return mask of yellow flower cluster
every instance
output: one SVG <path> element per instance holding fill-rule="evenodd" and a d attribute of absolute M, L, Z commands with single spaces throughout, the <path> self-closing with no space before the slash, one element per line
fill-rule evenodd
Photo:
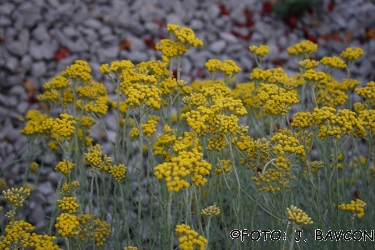
<path fill-rule="evenodd" d="M 124 247 L 123 250 L 138 250 L 138 247 L 130 246 L 126 247 Z"/>
<path fill-rule="evenodd" d="M 310 161 L 308 165 L 311 167 L 311 172 L 314 173 L 315 173 L 320 169 L 324 167 L 324 162 L 322 161 L 312 161 L 311 163 Z"/>
<path fill-rule="evenodd" d="M 298 97 L 298 93 L 294 90 L 287 91 L 287 90 L 278 86 L 274 84 L 269 84 L 261 83 L 257 89 L 257 93 L 254 99 L 257 104 L 262 107 L 265 115 L 270 116 L 270 115 L 283 116 L 290 111 L 292 105 L 298 103 L 299 101 Z"/>
<path fill-rule="evenodd" d="M 327 66 L 331 68 L 335 68 L 342 69 L 347 67 L 347 66 L 344 61 L 340 58 L 336 56 L 332 56 L 334 57 L 323 57 L 320 61 L 321 64 L 325 66 Z"/>
<path fill-rule="evenodd" d="M 263 70 L 259 68 L 254 68 L 251 74 L 250 75 L 250 79 L 255 81 L 257 80 L 263 82 L 268 80 L 272 75 L 272 74 L 271 70 L 267 69 L 268 70 Z"/>
<path fill-rule="evenodd" d="M 28 121 L 25 126 L 24 129 L 20 130 L 21 133 L 25 135 L 28 135 L 39 134 L 43 133 L 43 127 L 42 125 L 43 121 L 47 119 L 47 115 L 46 114 L 42 114 L 39 110 L 29 110 L 26 115 L 26 118 Z"/>
<path fill-rule="evenodd" d="M 188 124 L 198 135 L 203 136 L 209 133 L 208 126 L 206 123 L 207 118 L 208 120 L 209 114 L 205 114 L 204 111 L 205 111 L 202 106 L 199 106 L 197 111 L 193 110 L 185 113 L 180 116 L 182 119 L 186 119 L 186 120 Z"/>
<path fill-rule="evenodd" d="M 223 173 L 227 174 L 233 170 L 233 165 L 232 165 L 230 160 L 221 160 L 220 163 L 218 163 L 216 164 L 216 168 L 214 174 L 215 176 Z"/>
<path fill-rule="evenodd" d="M 61 190 L 61 195 L 66 197 L 69 196 L 74 195 L 74 192 L 76 188 L 80 186 L 80 185 L 79 181 L 71 181 L 73 182 L 65 183 L 63 184 Z"/>
<path fill-rule="evenodd" d="M 179 42 L 187 47 L 198 47 L 203 46 L 203 41 L 198 38 L 195 37 L 195 34 L 193 30 L 189 28 L 185 27 L 180 27 L 179 25 L 173 24 L 167 24 L 167 30 L 168 32 L 176 37 L 178 42 Z"/>
<path fill-rule="evenodd" d="M 224 135 L 215 135 L 208 139 L 208 144 L 206 148 L 206 150 L 214 150 L 219 152 L 225 149 L 228 145 L 228 144 Z"/>
<path fill-rule="evenodd" d="M 358 119 L 361 124 L 369 131 L 372 131 L 373 134 L 375 131 L 375 110 L 361 110 L 363 111 L 359 111 Z M 371 134 L 370 132 L 369 134 Z"/>
<path fill-rule="evenodd" d="M 297 112 L 294 117 L 293 122 L 292 120 L 291 126 L 296 129 L 301 130 L 311 127 L 313 124 L 313 118 L 311 113 L 309 112 Z"/>
<path fill-rule="evenodd" d="M 165 95 L 173 94 L 177 93 L 178 89 L 177 79 L 173 78 L 170 77 L 160 82 L 160 84 L 159 89 L 160 89 L 162 94 Z"/>
<path fill-rule="evenodd" d="M 102 83 L 97 82 L 93 82 L 90 84 L 77 87 L 76 92 L 78 93 L 79 97 L 85 100 L 96 100 L 98 97 L 107 95 L 107 90 L 104 84 Z"/>
<path fill-rule="evenodd" d="M 314 60 L 306 59 L 299 61 L 299 66 L 302 68 L 307 69 L 305 70 L 313 69 L 317 67 L 318 67 L 319 64 L 320 63 Z"/>
<path fill-rule="evenodd" d="M 105 154 L 102 160 L 102 146 L 98 144 L 96 144 L 96 145 L 90 148 L 86 154 L 85 152 L 85 164 L 90 165 L 96 168 L 100 171 L 109 171 L 111 167 L 112 159 L 106 155 Z"/>
<path fill-rule="evenodd" d="M 60 172 L 66 176 L 68 176 L 71 171 L 73 168 L 75 164 L 67 160 L 62 160 L 64 161 L 61 161 L 56 165 L 55 170 Z"/>
<path fill-rule="evenodd" d="M 209 241 L 202 236 L 201 236 L 195 231 L 185 224 L 178 224 L 175 229 L 176 233 L 179 238 L 179 248 L 183 250 L 192 250 L 196 248 L 200 250 L 205 250 L 205 246 L 208 242 Z"/>
<path fill-rule="evenodd" d="M 87 113 L 94 113 L 100 116 L 100 115 L 104 115 L 106 114 L 108 110 L 108 105 L 106 104 L 110 103 L 110 99 L 105 95 L 106 96 L 101 96 L 97 97 L 94 101 L 88 102 L 90 103 L 85 104 L 84 109 Z"/>
<path fill-rule="evenodd" d="M 343 91 L 350 90 L 354 89 L 356 86 L 360 85 L 360 81 L 359 81 L 355 79 L 349 78 L 351 79 L 345 78 L 343 78 L 343 82 L 342 83 L 341 88 Z"/>
<path fill-rule="evenodd" d="M 42 235 L 38 235 L 34 233 L 33 233 L 30 238 L 30 241 L 29 246 L 35 249 L 36 250 L 61 250 L 57 244 L 56 246 L 53 242 L 57 240 L 56 236 Z"/>
<path fill-rule="evenodd" d="M 61 136 L 67 138 L 69 138 L 73 133 L 75 129 L 75 126 L 73 126 L 77 123 L 74 119 L 73 121 L 73 116 L 68 114 L 60 114 L 60 118 L 56 118 L 53 122 L 51 129 L 51 132 L 55 135 Z M 46 126 L 46 128 L 50 127 L 48 123 L 44 123 L 42 124 Z"/>
<path fill-rule="evenodd" d="M 313 224 L 311 217 L 310 217 L 302 210 L 293 205 L 291 205 L 290 208 L 286 208 L 288 216 L 288 220 L 295 223 L 299 225 L 309 225 Z"/>
<path fill-rule="evenodd" d="M 188 48 L 187 48 L 182 44 L 169 39 L 161 39 L 160 42 L 155 45 L 155 48 L 161 52 L 162 52 L 163 56 L 167 57 L 168 59 L 173 58 L 177 56 L 179 56 L 188 52 Z"/>
<path fill-rule="evenodd" d="M 10 250 L 13 249 L 23 249 L 28 247 L 30 243 L 29 244 L 31 236 L 30 233 L 35 230 L 35 227 L 34 227 L 30 224 L 22 220 L 11 222 L 5 227 L 6 236 L 0 236 L 0 249 Z"/>
<path fill-rule="evenodd" d="M 237 66 L 235 62 L 232 60 L 224 60 L 223 62 L 217 59 L 209 59 L 205 64 L 205 66 L 209 72 L 213 73 L 213 72 L 217 71 L 221 71 L 223 74 L 228 76 L 236 74 L 241 70 L 241 68 Z"/>
<path fill-rule="evenodd" d="M 152 60 L 144 62 L 140 62 L 136 67 L 137 71 L 142 74 L 145 74 L 153 76 L 158 80 L 165 79 L 170 77 L 170 72 L 168 68 L 167 67 L 168 63 L 164 61 L 156 60 L 158 61 Z"/>
<path fill-rule="evenodd" d="M 254 54 L 259 57 L 264 57 L 268 54 L 269 50 L 269 47 L 266 45 L 262 45 L 258 46 L 252 45 L 253 46 L 249 46 L 249 48 L 250 52 Z"/>
<path fill-rule="evenodd" d="M 43 86 L 44 89 L 47 90 L 55 89 L 58 90 L 63 89 L 71 85 L 70 81 L 68 79 L 62 76 L 55 76 L 57 77 L 53 77 L 50 82 L 45 83 Z"/>
<path fill-rule="evenodd" d="M 303 145 L 298 145 L 300 144 L 298 139 L 292 135 L 291 131 L 284 129 L 285 130 L 281 130 L 274 135 L 270 140 L 271 144 L 273 145 L 272 149 L 274 154 L 277 155 L 283 155 L 286 153 L 292 154 L 295 153 L 300 156 L 305 156 L 306 154 L 305 150 Z"/>
<path fill-rule="evenodd" d="M 300 56 L 303 58 L 309 58 L 311 55 L 312 54 L 316 52 L 318 48 L 318 45 L 308 40 L 304 40 L 298 43 L 293 46 L 287 48 L 287 52 L 292 56 Z"/>
<path fill-rule="evenodd" d="M 326 76 L 324 72 L 318 72 L 312 69 L 308 69 L 303 75 L 304 80 L 309 84 L 313 85 L 318 83 L 324 79 L 326 78 Z"/>
<path fill-rule="evenodd" d="M 333 138 L 340 139 L 342 135 L 349 135 L 353 130 L 357 133 L 361 135 L 365 135 L 366 133 L 365 129 L 355 116 L 355 113 L 347 109 L 339 110 L 335 115 L 336 109 L 329 107 L 324 107 L 321 109 L 315 108 L 313 113 L 313 117 L 315 124 L 319 126 L 319 132 L 318 137 L 323 140 L 328 136 Z"/>
<path fill-rule="evenodd" d="M 121 164 L 112 167 L 109 172 L 114 178 L 117 182 L 121 182 L 125 177 L 126 172 L 127 168 L 125 165 Z"/>
<path fill-rule="evenodd" d="M 357 213 L 357 217 L 360 218 L 362 218 L 364 215 L 364 208 L 367 204 L 363 201 L 359 199 L 356 199 L 356 201 L 353 200 L 349 203 L 351 204 L 341 204 L 337 207 L 340 209 L 344 211 L 352 212 L 353 213 Z"/>
<path fill-rule="evenodd" d="M 85 237 L 94 241 L 96 246 L 103 246 L 106 240 L 105 237 L 109 236 L 111 234 L 110 225 L 107 221 L 100 221 L 102 220 L 96 218 L 96 214 L 87 213 L 85 214 L 80 214 L 76 217 L 79 223 L 80 229 L 79 237 L 81 241 L 85 241 Z"/>
<path fill-rule="evenodd" d="M 367 83 L 367 86 L 360 88 L 355 89 L 355 92 L 361 97 L 365 99 L 365 105 L 366 105 L 368 109 L 375 109 L 375 82 L 373 81 L 371 81 Z"/>
<path fill-rule="evenodd" d="M 78 209 L 79 205 L 76 200 L 77 200 L 77 197 L 65 197 L 61 200 L 57 200 L 58 206 L 60 208 L 65 212 L 66 212 L 71 214 L 76 213 L 77 209 Z"/>
<path fill-rule="evenodd" d="M 132 128 L 132 130 L 130 132 L 130 138 L 133 140 L 137 139 L 137 137 L 138 139 L 140 134 L 138 129 L 136 128 Z"/>
<path fill-rule="evenodd" d="M 35 173 L 38 172 L 39 168 L 39 164 L 36 162 L 31 162 L 33 163 L 29 164 L 29 167 L 28 167 L 30 171 Z"/>
<path fill-rule="evenodd" d="M 0 179 L 0 189 L 4 190 L 5 188 L 6 190 L 7 185 L 5 181 Z"/>
<path fill-rule="evenodd" d="M 291 172 L 290 168 L 277 167 L 276 169 L 272 168 L 267 169 L 264 173 L 257 171 L 257 176 L 252 176 L 251 178 L 255 183 L 255 184 L 258 188 L 258 192 L 262 192 L 264 191 L 274 193 L 272 192 L 277 192 L 281 190 L 281 187 L 288 189 L 290 188 L 289 183 L 290 181 L 295 179 L 297 177 L 295 176 L 291 176 Z"/>
<path fill-rule="evenodd" d="M 30 189 L 26 189 L 26 188 L 21 187 L 19 188 L 12 188 L 7 190 L 3 190 L 2 193 L 4 198 L 11 206 L 18 207 L 22 207 L 24 202 L 26 198 L 30 196 Z"/>
<path fill-rule="evenodd" d="M 217 207 L 215 203 L 214 205 L 208 207 L 202 210 L 201 213 L 202 215 L 210 217 L 211 216 L 216 216 L 220 214 L 220 208 Z"/>
<path fill-rule="evenodd" d="M 100 72 L 105 75 L 109 74 L 111 72 L 117 73 L 122 70 L 125 69 L 131 68 L 134 66 L 132 62 L 128 60 L 124 60 L 120 61 L 115 61 L 111 62 L 111 64 L 109 68 L 108 64 L 102 64 L 99 69 Z"/>
<path fill-rule="evenodd" d="M 354 61 L 358 60 L 358 58 L 362 56 L 364 53 L 363 49 L 356 47 L 353 48 L 349 47 L 345 49 L 340 55 L 342 58 L 347 59 L 350 61 Z"/>
<path fill-rule="evenodd" d="M 155 86 L 152 85 L 151 87 L 144 85 L 136 83 L 124 90 L 124 92 L 127 96 L 126 103 L 130 108 L 135 108 L 137 107 L 146 105 L 148 107 L 152 107 L 155 109 L 160 109 L 161 105 L 161 99 L 159 95 L 163 92 Z"/>
<path fill-rule="evenodd" d="M 57 229 L 59 234 L 63 237 L 73 237 L 77 236 L 80 232 L 80 224 L 78 220 L 76 215 L 74 215 L 67 213 L 61 213 L 56 219 L 57 223 L 55 225 L 56 229 Z"/>
<path fill-rule="evenodd" d="M 154 120 L 149 119 L 147 123 L 141 125 L 143 134 L 147 136 L 149 139 L 156 131 L 156 125 L 158 122 Z"/>
<path fill-rule="evenodd" d="M 86 61 L 80 60 L 76 60 L 75 63 L 67 67 L 65 71 L 61 72 L 61 76 L 65 77 L 69 77 L 70 79 L 74 80 L 78 78 L 79 79 L 85 84 L 90 84 L 92 80 L 92 76 L 90 75 L 91 69 L 89 65 Z"/>

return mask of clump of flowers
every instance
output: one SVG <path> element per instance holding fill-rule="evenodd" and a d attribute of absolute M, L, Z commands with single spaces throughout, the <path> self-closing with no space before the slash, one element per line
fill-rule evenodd
<path fill-rule="evenodd" d="M 11 222 L 5 227 L 6 236 L 0 236 L 0 248 L 3 249 L 20 249 L 27 248 L 29 245 L 30 238 L 31 236 L 31 232 L 35 230 L 35 226 L 34 228 L 31 224 L 22 220 Z"/>
<path fill-rule="evenodd" d="M 15 207 L 22 207 L 24 202 L 26 198 L 30 196 L 30 190 L 22 187 L 18 188 L 12 188 L 7 190 L 3 190 L 2 193 L 4 197 L 5 200 L 11 205 Z"/>
<path fill-rule="evenodd" d="M 33 163 L 29 164 L 29 167 L 28 167 L 30 171 L 36 173 L 39 169 L 39 164 L 36 162 L 31 162 Z"/>
<path fill-rule="evenodd" d="M 221 160 L 220 162 L 216 164 L 216 168 L 214 173 L 215 177 L 217 175 L 223 174 L 227 174 L 233 170 L 233 165 L 232 165 L 230 160 Z"/>
<path fill-rule="evenodd" d="M 92 80 L 92 76 L 90 75 L 91 69 L 89 65 L 86 61 L 82 60 L 76 60 L 75 63 L 67 67 L 66 70 L 61 73 L 61 76 L 68 78 L 72 80 L 79 80 L 83 82 L 83 84 L 90 84 Z"/>
<path fill-rule="evenodd" d="M 216 204 L 213 205 L 206 208 L 201 211 L 201 214 L 208 217 L 212 216 L 216 216 L 220 214 L 220 208 L 217 207 Z"/>
<path fill-rule="evenodd" d="M 190 250 L 196 248 L 200 250 L 204 250 L 205 246 L 208 242 L 209 241 L 202 236 L 201 236 L 187 225 L 183 224 L 178 224 L 175 229 L 176 233 L 179 238 L 179 247 L 184 250 Z"/>
<path fill-rule="evenodd" d="M 252 45 L 253 46 L 249 46 L 249 48 L 250 52 L 254 54 L 254 55 L 258 57 L 263 58 L 267 55 L 269 51 L 269 47 L 266 45 L 262 45 L 258 46 Z"/>
<path fill-rule="evenodd" d="M 295 223 L 299 225 L 309 225 L 313 224 L 311 217 L 310 217 L 302 210 L 293 205 L 291 205 L 290 208 L 286 208 L 288 215 L 288 220 Z"/>
<path fill-rule="evenodd" d="M 367 86 L 360 88 L 355 89 L 355 91 L 358 95 L 364 99 L 364 103 L 367 108 L 370 109 L 375 109 L 375 82 L 373 81 L 371 81 L 367 83 Z"/>
<path fill-rule="evenodd" d="M 106 155 L 102 156 L 102 146 L 98 144 L 96 144 L 96 145 L 90 148 L 86 154 L 85 152 L 85 163 L 86 165 L 90 165 L 96 168 L 100 171 L 109 171 L 111 166 L 112 160 L 111 158 Z"/>
<path fill-rule="evenodd" d="M 350 61 L 355 61 L 359 59 L 364 53 L 363 49 L 356 47 L 353 48 L 349 47 L 345 49 L 340 55 L 343 59 L 346 59 Z"/>
<path fill-rule="evenodd" d="M 308 40 L 304 40 L 298 43 L 293 46 L 287 48 L 287 52 L 292 56 L 298 56 L 302 59 L 309 58 L 312 54 L 316 52 L 318 48 L 318 45 Z"/>
<path fill-rule="evenodd" d="M 67 213 L 61 213 L 56 219 L 57 223 L 55 225 L 56 229 L 57 229 L 59 234 L 64 237 L 76 237 L 80 232 L 80 224 L 78 220 L 76 215 L 74 215 Z"/>
<path fill-rule="evenodd" d="M 340 209 L 344 211 L 352 212 L 353 213 L 357 213 L 357 217 L 360 218 L 362 218 L 363 217 L 365 213 L 364 212 L 364 208 L 367 204 L 363 201 L 359 199 L 354 200 L 356 201 L 352 200 L 349 204 L 341 204 L 337 207 Z"/>
<path fill-rule="evenodd" d="M 67 160 L 62 160 L 64 161 L 61 161 L 56 165 L 55 170 L 60 172 L 66 176 L 68 176 L 71 171 L 73 168 L 75 164 L 74 163 Z"/>
<path fill-rule="evenodd" d="M 318 67 L 319 64 L 320 63 L 314 60 L 306 59 L 299 61 L 299 65 L 300 67 L 305 69 L 306 70 L 313 69 L 317 67 Z"/>
<path fill-rule="evenodd" d="M 119 165 L 111 167 L 111 168 L 108 172 L 112 175 L 117 182 L 121 182 L 125 177 L 126 172 L 127 168 L 127 167 L 122 164 L 119 164 Z"/>
<path fill-rule="evenodd" d="M 76 212 L 79 206 L 79 205 L 76 200 L 77 200 L 77 197 L 65 197 L 61 200 L 57 200 L 58 206 L 65 212 L 72 214 Z"/>

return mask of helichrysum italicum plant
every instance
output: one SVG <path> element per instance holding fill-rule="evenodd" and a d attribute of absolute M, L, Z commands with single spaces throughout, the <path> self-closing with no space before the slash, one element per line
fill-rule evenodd
<path fill-rule="evenodd" d="M 360 218 L 361 218 L 365 215 L 364 210 L 364 208 L 367 204 L 363 201 L 360 199 L 356 199 L 355 201 L 353 200 L 348 204 L 341 204 L 337 207 L 340 209 L 344 211 L 355 213 L 357 213 L 357 217 Z"/>
<path fill-rule="evenodd" d="M 202 210 L 201 213 L 202 215 L 210 217 L 211 216 L 216 216 L 220 214 L 220 208 L 217 207 L 215 203 L 214 205 L 208 207 Z"/>
<path fill-rule="evenodd" d="M 309 225 L 313 224 L 311 217 L 310 217 L 302 210 L 293 205 L 292 205 L 288 208 L 286 208 L 288 216 L 288 220 L 295 223 L 299 225 Z"/>
<path fill-rule="evenodd" d="M 22 207 L 26 198 L 30 196 L 30 189 L 26 189 L 22 187 L 18 188 L 12 188 L 7 190 L 3 190 L 2 193 L 3 195 L 5 200 L 10 204 L 15 207 Z"/>
<path fill-rule="evenodd" d="M 63 199 L 61 200 L 57 200 L 58 205 L 63 211 L 71 214 L 76 213 L 77 209 L 78 209 L 79 205 L 76 200 L 77 200 L 77 197 L 73 197 L 75 196 L 71 197 L 63 197 Z"/>
<path fill-rule="evenodd" d="M 190 226 L 184 224 L 180 224 L 176 226 L 175 231 L 178 237 L 179 237 L 178 242 L 179 240 L 179 247 L 183 250 L 191 250 L 196 248 L 200 250 L 205 250 L 205 245 L 209 242 L 205 238 L 197 233 L 197 232 L 190 228 Z"/>

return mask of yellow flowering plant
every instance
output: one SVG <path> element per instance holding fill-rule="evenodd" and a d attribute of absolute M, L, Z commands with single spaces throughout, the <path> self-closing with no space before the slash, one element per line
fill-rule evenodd
<path fill-rule="evenodd" d="M 11 249 L 142 249 L 273 249 L 280 248 L 280 242 L 268 239 L 280 231 L 284 249 L 294 249 L 302 226 L 305 239 L 313 239 L 315 230 L 372 230 L 371 220 L 354 220 L 354 216 L 372 218 L 375 214 L 371 209 L 365 209 L 374 205 L 372 188 L 375 180 L 374 156 L 375 140 L 375 82 L 369 82 L 364 86 L 350 75 L 350 67 L 364 54 L 361 48 L 347 48 L 341 54 L 341 59 L 334 55 L 316 60 L 309 58 L 317 51 L 318 45 L 309 41 L 303 41 L 287 48 L 288 53 L 298 61 L 298 74 L 292 75 L 282 68 L 265 68 L 262 62 L 270 49 L 265 45 L 248 47 L 258 65 L 250 73 L 248 82 L 236 83 L 235 75 L 242 69 L 232 60 L 209 59 L 205 65 L 212 78 L 201 81 L 182 79 L 182 57 L 192 49 L 203 46 L 203 41 L 197 37 L 192 29 L 169 23 L 166 28 L 170 38 L 161 40 L 155 47 L 162 59 L 135 63 L 128 60 L 106 62 L 98 68 L 112 86 L 93 80 L 89 63 L 79 59 L 43 86 L 44 92 L 37 98 L 46 105 L 48 111 L 28 110 L 21 133 L 29 139 L 27 168 L 19 184 L 7 180 L 4 171 L 10 171 L 12 164 L 0 172 L 0 188 L 2 192 L 0 213 L 8 222 L 0 225 L 0 249 Z M 45 169 L 51 165 L 38 155 L 39 150 L 55 156 L 54 170 L 60 179 L 53 185 L 56 193 L 45 221 L 42 235 L 34 233 L 35 227 L 43 227 L 25 222 L 36 201 L 35 190 L 39 190 L 39 174 L 44 179 Z M 328 240 L 319 242 L 319 247 L 326 249 L 354 249 L 343 241 L 333 242 Z M 269 230 L 274 233 L 259 236 L 259 241 L 238 236 L 237 230 L 245 236 L 244 228 L 254 233 Z M 333 71 L 347 70 L 347 77 L 339 81 L 332 76 Z M 356 248 L 367 249 L 370 241 L 357 242 Z M 360 101 L 352 105 L 352 95 L 358 95 Z M 314 244 L 304 244 L 303 249 L 316 249 Z M 343 210 L 352 215 L 349 221 Z M 37 175 L 35 183 L 29 183 Z"/>

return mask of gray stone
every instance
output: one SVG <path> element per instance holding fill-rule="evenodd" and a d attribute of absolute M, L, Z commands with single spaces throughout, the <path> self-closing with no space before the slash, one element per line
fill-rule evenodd
<path fill-rule="evenodd" d="M 216 4 L 210 4 L 210 5 L 207 10 L 207 14 L 209 19 L 211 20 L 215 20 L 217 17 L 218 19 L 218 17 L 220 13 L 220 9 L 218 5 Z"/>
<path fill-rule="evenodd" d="M 242 9 L 240 8 L 235 8 L 230 11 L 230 16 L 233 21 L 239 23 L 245 23 L 246 21 L 246 17 L 245 17 Z"/>
<path fill-rule="evenodd" d="M 169 14 L 166 19 L 167 21 L 167 23 L 174 24 L 183 25 L 183 23 L 181 17 L 175 14 Z"/>
<path fill-rule="evenodd" d="M 186 57 L 182 57 L 181 65 L 182 71 L 182 73 L 189 74 L 190 74 L 192 69 L 192 65 L 191 61 L 187 58 Z"/>
<path fill-rule="evenodd" d="M 0 14 L 3 15 L 9 16 L 12 12 L 14 10 L 15 6 L 14 4 L 5 2 L 6 3 L 1 4 L 0 7 Z"/>
<path fill-rule="evenodd" d="M 55 7 L 55 8 L 59 6 L 59 4 L 60 4 L 58 0 L 47 0 L 49 4 L 53 7 Z"/>
<path fill-rule="evenodd" d="M 24 43 L 20 41 L 17 41 L 7 40 L 5 44 L 5 48 L 11 53 L 18 56 L 21 56 L 26 53 L 27 49 L 27 45 Z"/>
<path fill-rule="evenodd" d="M 12 144 L 5 142 L 7 141 L 3 141 L 1 142 L 0 143 L 0 154 L 2 157 L 6 157 L 7 156 L 13 152 L 13 148 Z"/>
<path fill-rule="evenodd" d="M 36 189 L 37 189 L 37 191 L 44 195 L 46 195 L 46 196 L 53 193 L 54 191 L 54 190 L 51 183 L 49 182 L 42 182 L 44 183 L 39 183 Z"/>
<path fill-rule="evenodd" d="M 49 60 L 53 58 L 55 52 L 58 48 L 58 45 L 55 43 L 48 41 L 44 41 L 40 46 L 42 49 L 42 57 L 45 59 Z"/>
<path fill-rule="evenodd" d="M 51 182 L 53 183 L 51 184 L 57 185 L 60 179 L 60 178 L 59 174 L 55 171 L 49 171 L 47 179 Z"/>
<path fill-rule="evenodd" d="M 277 59 L 279 54 L 278 48 L 276 44 L 274 39 L 273 39 L 271 40 L 270 40 L 268 44 L 267 44 L 269 48 L 269 51 L 266 57 L 268 59 L 272 61 L 273 60 Z"/>
<path fill-rule="evenodd" d="M 278 45 L 283 49 L 287 48 L 290 44 L 288 42 L 288 38 L 285 36 L 280 36 L 278 39 Z"/>
<path fill-rule="evenodd" d="M 34 62 L 32 66 L 31 73 L 34 77 L 39 77 L 43 75 L 46 71 L 46 65 L 44 61 L 40 61 L 38 62 Z"/>
<path fill-rule="evenodd" d="M 251 71 L 253 69 L 254 63 L 254 59 L 250 59 L 250 57 L 248 56 L 244 56 L 240 57 L 241 68 L 244 70 L 249 71 Z"/>
<path fill-rule="evenodd" d="M 104 48 L 100 48 L 97 50 L 97 54 L 99 62 L 102 63 L 107 62 L 107 63 L 111 61 L 112 60 L 116 59 L 117 56 L 119 52 L 119 47 L 117 46 L 112 46 L 114 47 Z"/>
<path fill-rule="evenodd" d="M 102 36 L 111 35 L 112 33 L 112 29 L 108 26 L 103 26 L 99 31 L 100 36 Z"/>
<path fill-rule="evenodd" d="M 70 51 L 73 52 L 81 52 L 88 51 L 89 49 L 89 47 L 87 43 L 83 38 L 79 38 L 79 39 L 73 42 L 74 41 L 70 41 L 67 46 Z"/>
<path fill-rule="evenodd" d="M 138 51 L 131 51 L 130 53 L 129 51 L 127 58 L 124 59 L 129 60 L 133 62 L 133 63 L 137 63 L 145 61 L 147 61 L 148 57 L 146 53 Z"/>
<path fill-rule="evenodd" d="M 195 20 L 192 20 L 189 26 L 190 26 L 190 28 L 194 30 L 194 31 L 203 29 L 204 28 L 204 24 L 201 20 L 197 19 L 193 19 Z"/>
<path fill-rule="evenodd" d="M 68 16 L 71 16 L 73 12 L 74 14 L 75 7 L 73 3 L 71 2 L 65 2 L 64 4 L 60 4 L 57 8 L 57 11 L 60 13 L 64 14 Z"/>
<path fill-rule="evenodd" d="M 12 95 L 16 95 L 17 96 L 22 95 L 26 93 L 25 88 L 20 85 L 16 85 L 14 86 L 9 90 L 8 94 Z"/>
<path fill-rule="evenodd" d="M 17 84 L 22 84 L 25 74 L 23 73 L 19 73 L 12 75 L 8 76 L 6 81 L 5 82 L 5 86 L 13 86 Z"/>
<path fill-rule="evenodd" d="M 74 27 L 70 26 L 65 26 L 62 30 L 66 35 L 70 37 L 74 37 L 74 36 L 78 35 L 78 33 L 76 29 Z"/>
<path fill-rule="evenodd" d="M 105 42 L 103 43 L 114 45 L 114 44 L 118 45 L 120 41 L 119 42 L 118 36 L 114 35 L 108 35 L 101 37 L 101 41 Z"/>
<path fill-rule="evenodd" d="M 255 31 L 257 31 L 260 35 L 261 33 L 262 37 L 268 37 L 271 33 L 272 35 L 272 27 L 268 24 L 261 21 L 257 21 L 255 24 Z"/>
<path fill-rule="evenodd" d="M 219 34 L 220 38 L 221 38 L 226 41 L 230 43 L 237 43 L 238 41 L 238 40 L 233 34 L 229 33 L 228 33 L 223 32 Z"/>
<path fill-rule="evenodd" d="M 50 40 L 50 37 L 47 31 L 46 27 L 43 23 L 39 23 L 37 27 L 32 31 L 32 37 L 36 40 L 40 42 L 42 42 L 46 40 Z"/>
<path fill-rule="evenodd" d="M 251 37 L 251 44 L 254 45 L 261 45 L 259 44 L 263 43 L 263 38 L 261 34 L 257 32 L 254 32 Z"/>
<path fill-rule="evenodd" d="M 0 27 L 3 27 L 8 26 L 12 23 L 11 21 L 8 17 L 1 15 L 0 18 Z"/>
<path fill-rule="evenodd" d="M 17 111 L 22 114 L 25 114 L 28 108 L 28 106 L 29 106 L 27 102 L 22 102 L 18 104 L 17 107 Z"/>
<path fill-rule="evenodd" d="M 5 67 L 11 71 L 14 72 L 16 71 L 18 64 L 18 59 L 16 57 L 10 56 L 5 59 Z"/>
<path fill-rule="evenodd" d="M 88 42 L 94 41 L 98 39 L 98 34 L 94 29 L 90 28 L 80 27 L 79 29 L 82 34 L 84 34 L 84 36 Z"/>
<path fill-rule="evenodd" d="M 130 31 L 136 35 L 142 36 L 145 32 L 145 28 L 140 23 L 136 22 L 131 22 L 127 24 L 127 26 L 129 30 Z"/>
<path fill-rule="evenodd" d="M 43 57 L 43 47 L 40 45 L 38 45 L 34 44 L 30 46 L 29 51 L 29 52 L 31 56 L 34 60 L 41 60 Z"/>
<path fill-rule="evenodd" d="M 21 29 L 18 35 L 18 40 L 25 44 L 27 44 L 29 41 L 30 37 L 30 33 L 28 29 Z"/>
<path fill-rule="evenodd" d="M 88 19 L 85 21 L 83 23 L 84 26 L 98 30 L 101 28 L 102 24 L 101 22 L 95 19 L 91 18 L 89 19 Z"/>
<path fill-rule="evenodd" d="M 146 50 L 146 45 L 143 40 L 138 38 L 138 37 L 133 36 L 129 35 L 131 36 L 127 36 L 124 38 L 130 42 L 130 50 L 141 51 Z"/>
<path fill-rule="evenodd" d="M 21 62 L 21 66 L 26 70 L 30 69 L 32 62 L 32 61 L 31 57 L 27 54 L 26 54 L 22 57 Z"/>
<path fill-rule="evenodd" d="M 64 35 L 64 34 L 61 30 L 57 29 L 53 29 L 50 31 L 53 38 L 57 40 L 60 44 L 61 45 L 65 47 L 69 47 L 68 46 L 71 42 L 69 38 Z"/>
<path fill-rule="evenodd" d="M 209 46 L 210 51 L 215 52 L 213 53 L 219 54 L 225 49 L 226 43 L 224 40 L 219 40 L 213 43 Z"/>
<path fill-rule="evenodd" d="M 78 8 L 77 9 L 75 13 L 73 14 L 72 18 L 72 22 L 75 24 L 80 24 L 88 18 L 89 18 L 89 13 L 86 6 L 82 3 L 82 6 Z"/>

